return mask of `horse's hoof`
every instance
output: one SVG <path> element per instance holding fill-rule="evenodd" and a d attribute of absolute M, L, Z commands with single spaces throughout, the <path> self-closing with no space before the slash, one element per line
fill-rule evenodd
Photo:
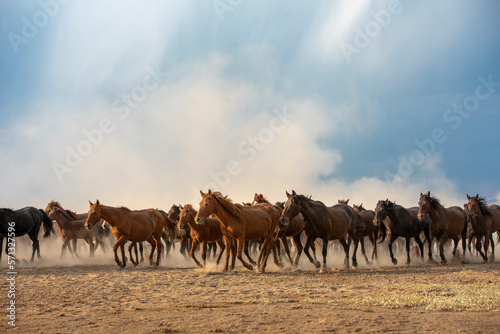
<path fill-rule="evenodd" d="M 320 268 L 321 267 L 321 263 L 320 265 L 319 261 L 316 261 L 312 264 L 314 264 L 316 268 Z"/>
<path fill-rule="evenodd" d="M 397 265 L 398 262 L 397 259 L 393 258 L 392 261 L 393 264 L 396 265 Z"/>
<path fill-rule="evenodd" d="M 412 262 L 408 261 L 405 263 L 408 267 L 409 264 L 410 266 L 410 263 Z"/>
<path fill-rule="evenodd" d="M 253 265 L 249 264 L 247 268 L 252 271 L 254 270 L 254 269 Z"/>
<path fill-rule="evenodd" d="M 358 265 L 357 261 L 353 261 L 352 264 L 353 267 L 356 268 L 358 267 Z"/>

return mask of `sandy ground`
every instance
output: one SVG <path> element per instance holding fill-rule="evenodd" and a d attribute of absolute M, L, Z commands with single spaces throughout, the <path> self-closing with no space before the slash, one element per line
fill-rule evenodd
<path fill-rule="evenodd" d="M 500 262 L 482 264 L 473 256 L 468 254 L 468 265 L 454 260 L 446 266 L 417 261 L 409 266 L 402 264 L 395 266 L 389 263 L 387 254 L 382 250 L 380 263 L 370 267 L 361 260 L 359 269 L 341 269 L 342 255 L 333 253 L 328 258 L 329 271 L 321 274 L 303 258 L 298 270 L 279 269 L 271 261 L 265 274 L 248 271 L 239 264 L 233 272 L 224 274 L 211 263 L 205 270 L 196 268 L 191 260 L 187 261 L 176 253 L 168 259 L 163 258 L 160 268 L 153 268 L 145 264 L 118 269 L 109 251 L 105 254 L 98 250 L 95 258 L 90 259 L 82 244 L 80 251 L 81 259 L 59 258 L 59 243 L 42 242 L 42 258 L 33 264 L 25 262 L 29 255 L 22 240 L 18 245 L 21 260 L 16 267 L 16 327 L 8 325 L 7 311 L 9 285 L 6 279 L 0 284 L 3 314 L 1 318 L 0 331 L 27 333 L 219 333 L 261 332 L 316 333 L 326 332 L 343 333 L 361 332 L 430 333 L 498 333 L 500 329 Z M 8 278 L 8 269 L 3 255 L 0 270 L 4 277 Z M 400 263 L 404 263 L 405 256 L 400 254 Z"/>

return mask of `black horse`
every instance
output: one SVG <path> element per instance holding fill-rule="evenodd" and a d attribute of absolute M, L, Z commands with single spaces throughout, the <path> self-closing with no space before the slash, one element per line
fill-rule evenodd
<path fill-rule="evenodd" d="M 414 207 L 407 209 L 388 200 L 380 200 L 377 204 L 375 211 L 375 217 L 374 222 L 378 227 L 384 241 L 387 231 L 383 220 L 387 217 L 391 218 L 388 227 L 391 233 L 388 245 L 392 262 L 397 265 L 397 260 L 394 256 L 392 249 L 393 242 L 400 236 L 406 239 L 407 260 L 406 264 L 410 264 L 410 239 L 414 238 L 418 245 L 420 250 L 421 258 L 424 258 L 424 248 L 423 243 L 420 238 L 420 234 L 424 232 L 425 237 L 429 245 L 429 260 L 432 260 L 432 251 L 430 241 L 431 241 L 429 229 L 430 225 L 430 219 L 428 215 L 426 215 L 424 221 L 419 221 L 418 217 L 419 207 Z"/>
<path fill-rule="evenodd" d="M 345 259 L 344 263 L 348 268 L 349 264 L 349 246 L 346 241 L 346 236 L 349 235 L 354 242 L 355 248 L 352 259 L 352 263 L 353 267 L 357 267 L 356 253 L 359 241 L 358 236 L 362 237 L 364 230 L 358 232 L 354 214 L 354 210 L 346 204 L 338 204 L 331 207 L 327 207 L 321 202 L 313 200 L 303 195 L 297 195 L 294 190 L 291 195 L 286 192 L 288 199 L 286 203 L 280 219 L 280 226 L 284 226 L 288 225 L 289 221 L 300 213 L 303 215 L 306 223 L 304 229 L 307 236 L 307 241 L 304 248 L 304 252 L 310 261 L 319 269 L 320 263 L 312 258 L 308 250 L 318 237 L 323 240 L 323 245 L 322 253 L 323 257 L 323 270 L 326 270 L 326 259 L 329 240 L 339 240 L 343 247 L 345 252 Z"/>
<path fill-rule="evenodd" d="M 0 209 L 0 261 L 1 259 L 1 250 L 3 246 L 3 239 L 10 237 L 13 231 L 16 237 L 22 236 L 28 234 L 32 242 L 32 255 L 30 261 L 33 261 L 36 251 L 39 259 L 40 257 L 40 252 L 38 236 L 42 224 L 44 229 L 44 238 L 48 238 L 51 234 L 55 234 L 52 221 L 43 210 L 32 207 L 26 207 L 18 210 L 6 209 Z M 7 255 L 8 244 L 9 244 L 7 241 L 7 243 L 5 251 Z"/>

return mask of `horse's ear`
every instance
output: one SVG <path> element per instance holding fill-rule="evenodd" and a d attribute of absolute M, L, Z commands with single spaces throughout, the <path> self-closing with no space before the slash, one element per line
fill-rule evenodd
<path fill-rule="evenodd" d="M 430 197 L 430 192 L 429 190 L 426 196 L 429 197 Z"/>
<path fill-rule="evenodd" d="M 467 194 L 466 193 L 467 200 L 470 200 L 472 198 Z"/>
<path fill-rule="evenodd" d="M 208 191 L 208 194 L 209 196 L 212 195 L 212 192 L 210 188 Z"/>
<path fill-rule="evenodd" d="M 295 198 L 297 196 L 296 192 L 294 191 L 296 190 L 292 190 L 292 194 Z"/>
<path fill-rule="evenodd" d="M 420 194 L 420 198 L 422 198 L 424 196 L 421 192 Z"/>
<path fill-rule="evenodd" d="M 479 198 L 478 194 L 476 194 L 475 199 L 478 200 Z"/>
<path fill-rule="evenodd" d="M 287 198 L 290 198 L 292 195 L 289 194 L 287 190 L 286 193 Z"/>
<path fill-rule="evenodd" d="M 346 204 L 348 204 L 349 200 L 348 198 L 345 203 Z"/>
<path fill-rule="evenodd" d="M 389 204 L 389 200 L 387 199 L 386 198 L 385 204 L 388 205 Z"/>
<path fill-rule="evenodd" d="M 93 206 L 93 204 L 89 199 L 89 202 L 90 206 Z"/>
<path fill-rule="evenodd" d="M 200 193 L 202 197 L 205 197 L 205 195 L 200 189 Z"/>
<path fill-rule="evenodd" d="M 361 207 L 363 206 L 363 203 L 362 203 L 358 206 Z"/>
<path fill-rule="evenodd" d="M 180 204 L 179 203 L 179 207 L 182 211 L 184 209 L 182 205 Z"/>
<path fill-rule="evenodd" d="M 98 199 L 96 201 L 96 205 L 99 205 L 100 203 Z"/>

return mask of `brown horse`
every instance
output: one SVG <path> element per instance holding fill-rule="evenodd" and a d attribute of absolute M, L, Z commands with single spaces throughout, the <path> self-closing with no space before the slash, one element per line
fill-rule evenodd
<path fill-rule="evenodd" d="M 479 197 L 477 193 L 475 197 L 471 197 L 466 194 L 468 201 L 467 206 L 469 215 L 468 220 L 471 228 L 470 235 L 476 238 L 476 249 L 480 254 L 485 262 L 488 262 L 488 258 L 487 251 L 491 240 L 492 253 L 492 257 L 494 257 L 494 242 L 492 242 L 492 234 L 500 229 L 500 207 L 497 205 L 493 205 L 487 206 L 486 201 L 484 197 Z M 484 245 L 484 254 L 481 250 L 481 240 L 483 236 L 485 238 Z"/>
<path fill-rule="evenodd" d="M 265 251 L 265 256 L 262 264 L 261 271 L 264 272 L 266 267 L 269 254 L 273 250 L 274 261 L 276 265 L 281 266 L 277 258 L 274 243 L 274 235 L 279 219 L 279 211 L 275 206 L 265 203 L 247 207 L 239 204 L 235 204 L 229 199 L 225 197 L 220 193 L 209 190 L 206 194 L 201 191 L 202 200 L 200 203 L 200 208 L 195 218 L 197 223 L 202 224 L 213 213 L 220 222 L 222 233 L 226 242 L 226 248 L 231 249 L 232 239 L 237 240 L 237 256 L 243 266 L 252 271 L 254 267 L 243 259 L 242 253 L 245 240 L 254 240 L 264 237 L 267 244 L 266 250 L 263 246 L 261 252 Z M 229 252 L 226 252 L 226 262 L 224 267 L 224 271 L 228 271 Z"/>
<path fill-rule="evenodd" d="M 322 251 L 323 259 L 323 266 L 322 270 L 326 270 L 326 260 L 329 240 L 339 240 L 343 247 L 345 252 L 345 259 L 344 263 L 348 268 L 349 264 L 349 246 L 346 241 L 347 234 L 353 239 L 355 247 L 352 259 L 352 266 L 357 267 L 356 253 L 359 241 L 358 239 L 356 222 L 353 209 L 345 204 L 337 204 L 329 208 L 321 202 L 313 200 L 303 195 L 298 195 L 293 190 L 291 195 L 286 191 L 288 199 L 286 203 L 280 219 L 280 223 L 285 224 L 301 212 L 306 221 L 305 231 L 308 238 L 305 246 L 304 251 L 309 260 L 318 268 L 321 266 L 319 262 L 314 260 L 309 253 L 309 247 L 314 243 L 317 238 L 321 238 L 323 242 L 323 247 Z"/>
<path fill-rule="evenodd" d="M 301 240 L 301 235 L 304 230 L 306 224 L 303 216 L 300 213 L 292 219 L 285 225 L 279 222 L 277 230 L 275 236 L 275 241 L 279 239 L 282 243 L 289 261 L 295 268 L 298 264 L 303 248 Z M 297 252 L 294 262 L 292 259 L 287 239 L 289 237 L 291 237 L 296 248 Z M 253 203 L 266 203 L 271 204 L 262 194 L 254 194 L 254 199 Z M 284 202 L 279 202 L 275 204 L 275 205 L 281 213 L 284 208 Z M 313 251 L 314 258 L 316 259 L 316 252 L 315 243 L 310 247 Z M 278 254 L 279 252 L 279 245 L 277 245 Z"/>
<path fill-rule="evenodd" d="M 375 216 L 375 212 L 372 210 L 366 210 L 363 206 L 363 204 L 358 205 L 360 206 L 354 205 L 353 206 L 354 211 L 358 212 L 365 226 L 364 236 L 369 238 L 369 239 L 372 244 L 372 254 L 371 258 L 372 262 L 376 259 L 378 259 L 377 250 L 378 227 L 373 223 Z M 362 238 L 361 240 L 362 251 L 364 255 L 364 243 Z"/>
<path fill-rule="evenodd" d="M 113 247 L 116 262 L 120 268 L 124 268 L 126 264 L 124 245 L 127 241 L 133 242 L 129 247 L 129 251 L 131 260 L 134 264 L 138 264 L 137 257 L 134 263 L 131 251 L 136 242 L 148 241 L 152 247 L 149 258 L 151 264 L 159 265 L 161 256 L 161 237 L 165 222 L 163 215 L 158 210 L 150 209 L 133 211 L 127 208 L 123 207 L 118 208 L 102 205 L 97 200 L 95 204 L 90 203 L 90 207 L 85 225 L 86 229 L 90 229 L 102 218 L 111 225 L 111 229 L 117 240 L 116 244 Z M 122 261 L 121 262 L 116 251 L 121 248 Z M 153 258 L 156 247 L 157 257 L 155 264 Z"/>
<path fill-rule="evenodd" d="M 465 259 L 467 233 L 467 218 L 463 209 L 457 206 L 445 208 L 436 197 L 432 197 L 429 192 L 426 194 L 420 194 L 418 217 L 420 219 L 424 219 L 426 214 L 428 214 L 430 218 L 430 229 L 433 235 L 437 239 L 441 260 L 444 265 L 447 261 L 444 255 L 444 245 L 449 238 L 454 239 L 454 244 L 453 255 L 456 255 L 456 250 L 458 246 L 459 237 L 462 237 L 463 257 Z"/>
<path fill-rule="evenodd" d="M 89 256 L 93 256 L 99 244 L 105 253 L 105 245 L 103 241 L 104 230 L 97 224 L 90 230 L 85 229 L 85 219 L 75 219 L 74 216 L 70 216 L 65 210 L 58 207 L 53 207 L 46 212 L 51 220 L 56 221 L 63 241 L 61 252 L 61 258 L 64 254 L 67 247 L 71 253 L 78 257 L 77 250 L 77 239 L 83 239 L 89 245 L 90 251 Z M 72 250 L 70 242 L 72 242 L 73 249 Z M 94 238 L 96 242 L 94 246 Z"/>
<path fill-rule="evenodd" d="M 207 246 L 209 242 L 215 242 L 219 245 L 220 251 L 219 255 L 215 263 L 218 265 L 225 249 L 225 246 L 222 240 L 223 236 L 221 230 L 219 221 L 215 218 L 206 218 L 203 224 L 196 224 L 195 219 L 197 212 L 189 203 L 183 207 L 179 206 L 181 210 L 180 215 L 179 224 L 181 228 L 186 224 L 190 226 L 190 232 L 192 240 L 193 240 L 191 248 L 190 255 L 198 266 L 205 268 L 206 262 Z M 202 245 L 202 253 L 203 265 L 196 259 L 195 252 L 200 242 Z"/>

